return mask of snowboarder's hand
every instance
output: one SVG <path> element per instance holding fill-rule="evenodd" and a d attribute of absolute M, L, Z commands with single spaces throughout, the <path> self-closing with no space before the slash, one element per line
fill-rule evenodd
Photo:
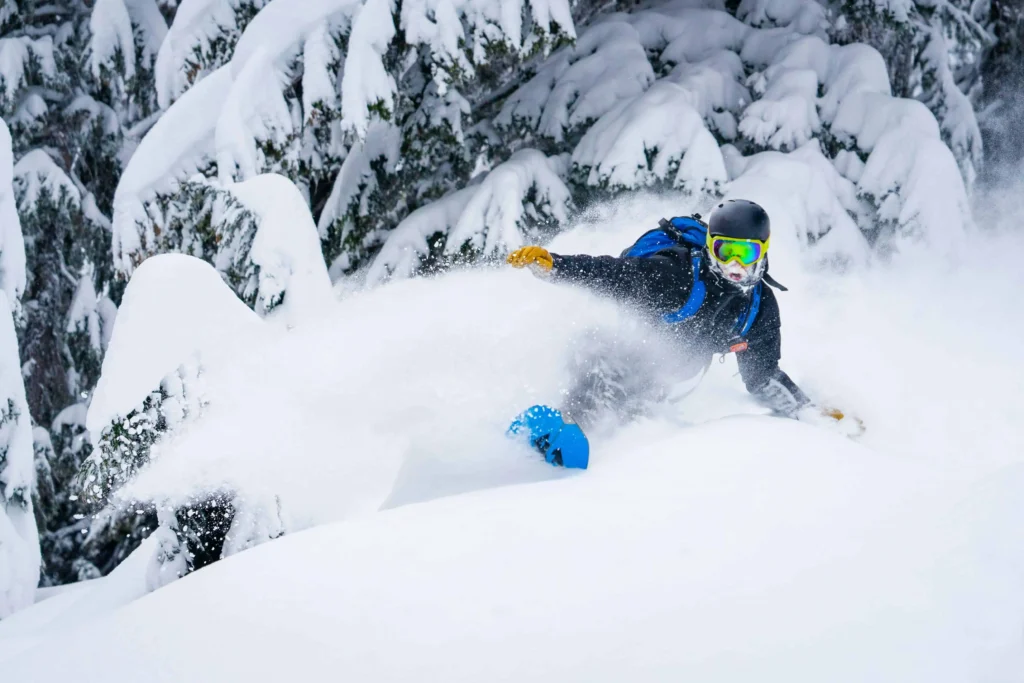
<path fill-rule="evenodd" d="M 542 272 L 550 272 L 553 266 L 553 259 L 550 253 L 542 247 L 538 246 L 526 246 L 512 252 L 507 258 L 507 263 L 516 268 L 522 268 L 528 266 L 539 268 Z"/>
<path fill-rule="evenodd" d="M 841 409 L 809 405 L 798 411 L 797 418 L 801 421 L 832 429 L 851 438 L 856 438 L 862 435 L 866 430 L 864 424 L 859 418 L 846 414 Z"/>

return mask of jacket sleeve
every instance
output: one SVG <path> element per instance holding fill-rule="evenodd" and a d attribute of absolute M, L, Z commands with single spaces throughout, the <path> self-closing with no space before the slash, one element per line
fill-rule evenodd
<path fill-rule="evenodd" d="M 747 337 L 748 348 L 736 355 L 742 378 L 748 391 L 762 403 L 776 412 L 793 417 L 801 407 L 809 404 L 810 400 L 788 375 L 780 369 L 778 364 L 781 357 L 781 320 L 778 304 L 773 291 L 766 285 L 763 289 L 759 314 Z"/>
<path fill-rule="evenodd" d="M 661 310 L 666 308 L 684 292 L 688 292 L 692 286 L 692 269 L 686 250 L 672 249 L 656 256 L 641 258 L 581 255 L 565 255 L 553 254 L 553 276 L 559 281 L 575 283 L 621 300 L 635 302 Z"/>

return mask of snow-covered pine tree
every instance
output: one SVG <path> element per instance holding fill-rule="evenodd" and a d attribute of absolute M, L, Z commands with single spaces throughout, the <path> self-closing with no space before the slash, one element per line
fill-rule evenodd
<path fill-rule="evenodd" d="M 316 318 L 332 298 L 331 285 L 322 256 L 317 231 L 302 194 L 286 177 L 267 173 L 217 191 L 231 200 L 221 209 L 228 215 L 218 225 L 243 225 L 219 241 L 215 270 L 197 259 L 176 255 L 146 260 L 134 273 L 125 292 L 120 324 L 116 325 L 89 416 L 88 427 L 98 445 L 80 469 L 79 482 L 89 502 L 100 507 L 84 542 L 88 556 L 97 558 L 99 570 L 106 572 L 133 550 L 155 525 L 157 518 L 179 518 L 172 530 L 179 536 L 190 570 L 218 558 L 227 539 L 231 550 L 260 542 L 259 528 L 273 534 L 280 526 L 256 510 L 277 508 L 237 502 L 230 490 L 213 493 L 182 506 L 159 507 L 115 495 L 149 460 L 163 436 L 200 417 L 210 399 L 204 387 L 210 363 L 242 349 L 262 329 L 259 316 L 291 326 Z M 150 348 L 150 356 L 140 360 L 134 348 Z M 223 339 L 237 339 L 237 346 L 222 349 Z M 237 516 L 241 530 L 227 538 Z"/>
<path fill-rule="evenodd" d="M 0 118 L 0 619 L 34 602 L 35 589 L 39 581 L 40 553 L 38 534 L 32 499 L 35 485 L 33 434 L 22 375 L 12 307 L 25 287 L 25 252 L 12 189 L 13 159 L 10 134 L 5 122 Z"/>
<path fill-rule="evenodd" d="M 993 36 L 985 27 L 987 3 L 968 0 L 843 0 L 839 22 L 834 23 L 831 33 L 838 42 L 864 42 L 879 49 L 887 65 L 894 95 L 901 97 L 913 97 L 925 103 L 938 120 L 943 139 L 953 152 L 969 191 L 982 165 L 982 139 L 974 107 L 980 95 L 983 56 L 993 42 Z"/>
<path fill-rule="evenodd" d="M 35 481 L 33 437 L 23 384 L 19 369 L 17 342 L 12 316 L 6 293 L 0 291 L 0 619 L 33 603 L 40 570 L 40 546 L 32 499 Z"/>
<path fill-rule="evenodd" d="M 466 183 L 481 164 L 485 169 L 502 160 L 484 152 L 486 135 L 466 135 L 476 101 L 493 101 L 493 91 L 511 77 L 513 65 L 572 36 L 572 19 L 566 2 L 525 4 L 507 12 L 484 0 L 461 3 L 394 6 L 386 0 L 351 3 L 334 0 L 296 6 L 279 0 L 267 4 L 241 32 L 227 65 L 197 81 L 189 79 L 190 67 L 183 60 L 165 71 L 162 57 L 157 82 L 195 83 L 169 107 L 164 118 L 193 122 L 177 131 L 186 141 L 173 156 L 147 154 L 137 174 L 131 168 L 122 181 L 114 222 L 116 259 L 126 275 L 144 256 L 167 250 L 152 228 L 187 214 L 196 170 L 218 189 L 263 172 L 279 172 L 293 179 L 306 196 L 319 223 L 325 254 L 336 273 L 353 271 L 378 249 L 384 234 L 413 209 Z M 217 34 L 222 45 L 232 42 L 234 28 Z M 154 163 L 172 182 L 158 183 Z M 216 253 L 191 251 L 214 263 Z M 347 60 L 360 65 L 360 69 L 344 69 Z M 178 16 L 186 33 L 184 5 Z"/>

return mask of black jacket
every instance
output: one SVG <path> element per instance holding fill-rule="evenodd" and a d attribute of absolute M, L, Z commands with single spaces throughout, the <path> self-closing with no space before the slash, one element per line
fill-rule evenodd
<path fill-rule="evenodd" d="M 644 258 L 553 254 L 553 275 L 558 280 L 580 284 L 642 309 L 656 317 L 676 311 L 686 303 L 693 285 L 693 269 L 690 249 L 677 246 Z M 759 311 L 745 339 L 748 348 L 737 353 L 739 369 L 747 390 L 778 412 L 791 415 L 810 400 L 777 365 L 781 355 L 781 322 L 778 304 L 771 288 L 762 285 Z M 671 331 L 689 352 L 708 365 L 714 353 L 726 353 L 735 341 L 735 328 L 738 318 L 749 304 L 750 296 L 708 271 L 706 253 L 701 260 L 700 278 L 708 289 L 703 304 L 693 317 L 670 325 Z"/>

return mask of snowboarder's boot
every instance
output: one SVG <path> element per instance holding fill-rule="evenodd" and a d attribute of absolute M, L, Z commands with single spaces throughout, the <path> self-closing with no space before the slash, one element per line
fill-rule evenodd
<path fill-rule="evenodd" d="M 531 446 L 540 452 L 548 463 L 558 466 L 586 469 L 589 458 L 589 443 L 583 432 L 577 424 L 565 421 L 559 410 L 544 405 L 535 405 L 523 412 L 512 421 L 507 433 L 511 436 L 525 436 Z"/>

